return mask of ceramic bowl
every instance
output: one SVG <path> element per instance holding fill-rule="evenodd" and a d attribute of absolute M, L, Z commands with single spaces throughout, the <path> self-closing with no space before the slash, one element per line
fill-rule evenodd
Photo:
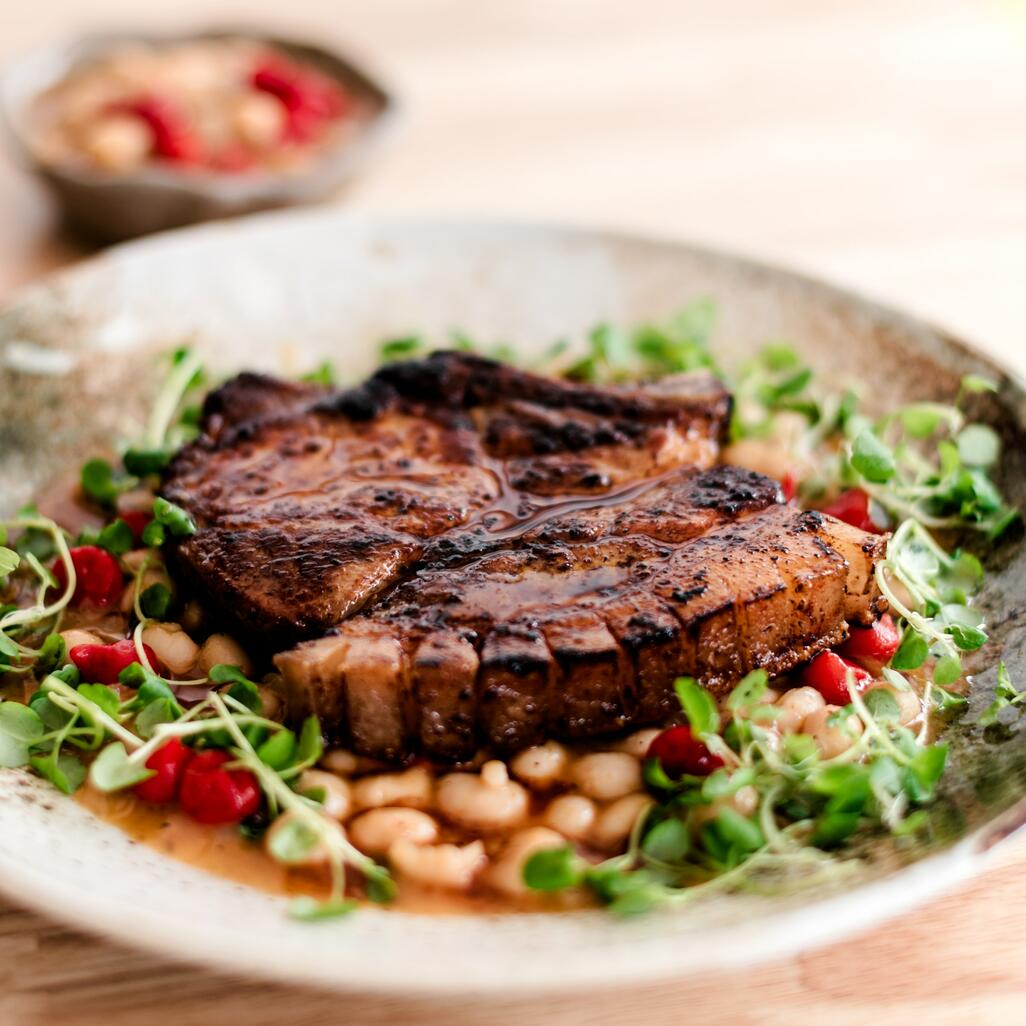
<path fill-rule="evenodd" d="M 683 245 L 546 226 L 363 220 L 321 212 L 273 215 L 193 229 L 123 246 L 22 293 L 0 312 L 0 514 L 10 514 L 53 474 L 109 447 L 141 414 L 156 385 L 155 353 L 190 339 L 216 374 L 244 367 L 297 374 L 329 359 L 353 379 L 373 368 L 380 339 L 418 332 L 440 341 L 456 328 L 485 343 L 511 342 L 525 354 L 539 353 L 557 337 L 580 339 L 599 320 L 628 324 L 667 317 L 695 298 L 711 297 L 719 311 L 712 346 L 728 367 L 766 340 L 787 338 L 826 377 L 857 376 L 880 409 L 907 399 L 951 399 L 964 373 L 988 374 L 998 382 L 997 393 L 980 397 L 973 413 L 996 426 L 1007 442 L 1002 484 L 1014 503 L 1026 500 L 1026 394 L 1017 378 L 976 351 L 923 323 L 837 289 L 781 270 Z M 981 601 L 994 639 L 980 654 L 969 710 L 950 725 L 951 763 L 927 838 L 905 847 L 870 837 L 865 866 L 838 888 L 783 896 L 725 895 L 623 923 L 597 910 L 553 915 L 415 916 L 375 908 L 312 926 L 287 920 L 282 898 L 241 887 L 168 859 L 130 839 L 20 771 L 0 773 L 0 887 L 13 898 L 83 927 L 174 956 L 259 976 L 351 990 L 442 993 L 593 988 L 741 966 L 828 941 L 892 916 L 982 870 L 987 852 L 1026 818 L 1026 736 L 1015 721 L 998 731 L 982 732 L 974 722 L 993 692 L 996 661 L 1004 658 L 1015 680 L 1026 683 L 1026 551 L 1015 537 L 990 556 L 991 572 Z"/>
<path fill-rule="evenodd" d="M 0 86 L 0 107 L 12 145 L 22 161 L 52 190 L 70 227 L 99 242 L 120 241 L 161 230 L 278 207 L 314 203 L 335 194 L 358 176 L 394 121 L 396 100 L 375 78 L 348 57 L 317 45 L 244 29 L 227 29 L 177 35 L 115 34 L 97 35 L 26 55 L 6 68 Z M 153 165 L 125 175 L 48 165 L 37 158 L 29 142 L 28 121 L 34 99 L 68 74 L 73 68 L 103 55 L 115 46 L 135 42 L 159 44 L 217 38 L 242 38 L 264 42 L 334 77 L 358 98 L 368 113 L 352 135 L 294 174 L 233 174 L 199 171 L 186 174 Z"/>

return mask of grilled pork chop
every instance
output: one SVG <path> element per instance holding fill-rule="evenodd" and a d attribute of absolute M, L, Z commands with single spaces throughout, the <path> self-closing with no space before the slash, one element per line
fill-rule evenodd
<path fill-rule="evenodd" d="M 550 380 L 467 354 L 438 353 L 424 360 L 385 367 L 358 388 L 334 393 L 245 374 L 211 394 L 205 406 L 200 440 L 178 453 L 167 474 L 162 494 L 194 515 L 199 530 L 176 551 L 179 567 L 224 613 L 252 635 L 278 644 L 321 634 L 377 597 L 424 557 L 432 542 L 445 536 L 445 546 L 474 545 L 474 538 L 574 498 L 598 501 L 678 466 L 711 466 L 730 412 L 730 399 L 720 383 L 705 375 L 684 375 L 662 381 L 660 388 L 611 390 Z"/>
<path fill-rule="evenodd" d="M 544 379 L 475 357 L 442 352 L 423 361 L 387 367 L 353 391 L 329 393 L 252 376 L 237 378 L 207 400 L 202 437 L 175 458 L 163 493 L 193 513 L 199 530 L 178 549 L 179 565 L 246 630 L 279 640 L 319 636 L 277 656 L 293 717 L 316 713 L 329 733 L 364 753 L 390 759 L 418 751 L 447 760 L 465 758 L 481 744 L 510 752 L 550 736 L 584 738 L 667 720 L 674 708 L 672 681 L 685 672 L 718 689 L 756 667 L 782 673 L 845 638 L 850 622 L 868 622 L 882 605 L 871 575 L 884 541 L 819 514 L 784 506 L 776 482 L 738 468 L 713 466 L 731 404 L 723 388 L 704 376 L 673 378 L 649 389 L 601 389 Z"/>

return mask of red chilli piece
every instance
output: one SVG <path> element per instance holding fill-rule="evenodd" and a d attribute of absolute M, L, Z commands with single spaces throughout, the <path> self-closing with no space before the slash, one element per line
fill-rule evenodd
<path fill-rule="evenodd" d="M 127 639 L 109 645 L 95 644 L 86 644 L 73 647 L 68 656 L 79 670 L 84 681 L 93 683 L 116 684 L 120 673 L 129 666 L 139 662 L 137 651 L 133 640 Z M 145 644 L 143 648 L 151 666 L 157 666 L 157 661 L 154 651 Z"/>
<path fill-rule="evenodd" d="M 236 823 L 252 815 L 260 808 L 261 796 L 256 778 L 250 771 L 243 769 L 228 770 L 223 767 L 232 760 L 232 756 L 222 750 L 207 750 L 195 754 L 186 767 L 181 782 L 179 797 L 182 810 L 196 821 L 208 825 L 220 825 Z"/>
<path fill-rule="evenodd" d="M 826 514 L 834 517 L 852 526 L 871 533 L 881 534 L 883 530 L 873 521 L 870 511 L 870 499 L 868 494 L 860 489 L 851 489 L 842 493 L 830 504 L 821 511 Z"/>
<path fill-rule="evenodd" d="M 803 682 L 817 690 L 828 704 L 844 706 L 851 702 L 847 681 L 850 672 L 854 680 L 855 689 L 861 693 L 873 680 L 872 675 L 862 668 L 846 660 L 834 652 L 823 652 L 808 664 L 803 673 Z"/>
<path fill-rule="evenodd" d="M 277 57 L 271 57 L 256 67 L 251 76 L 251 83 L 255 89 L 265 92 L 277 98 L 285 108 L 288 115 L 285 134 L 287 141 L 304 142 L 315 137 L 326 121 L 342 117 L 349 109 L 351 102 L 349 94 L 333 79 L 314 70 L 302 68 Z"/>
<path fill-rule="evenodd" d="M 166 160 L 183 164 L 203 164 L 205 157 L 202 141 L 182 113 L 165 99 L 146 96 L 115 105 L 117 111 L 133 115 L 144 121 L 150 129 L 153 142 L 153 152 Z"/>
<path fill-rule="evenodd" d="M 786 472 L 781 481 L 781 491 L 785 502 L 791 502 L 797 493 L 798 481 L 794 472 L 790 470 Z"/>
<path fill-rule="evenodd" d="M 169 804 L 177 798 L 184 773 L 194 754 L 193 750 L 184 745 L 179 738 L 172 738 L 149 756 L 145 764 L 147 768 L 155 771 L 155 775 L 136 785 L 134 789 L 136 796 L 145 801 L 157 804 Z"/>
<path fill-rule="evenodd" d="M 852 627 L 847 640 L 840 649 L 841 654 L 847 659 L 863 664 L 883 665 L 888 663 L 899 647 L 901 640 L 901 636 L 890 614 L 885 613 L 869 627 Z"/>
<path fill-rule="evenodd" d="M 76 574 L 76 586 L 71 601 L 72 605 L 88 604 L 100 607 L 108 607 L 116 604 L 120 601 L 124 588 L 123 576 L 117 559 L 107 551 L 96 546 L 88 545 L 71 548 L 70 555 Z M 58 558 L 52 568 L 58 587 L 62 592 L 68 586 L 68 576 L 64 561 Z"/>
<path fill-rule="evenodd" d="M 707 746 L 695 737 L 690 727 L 685 725 L 669 727 L 655 737 L 651 743 L 646 757 L 658 759 L 664 771 L 668 776 L 676 778 L 684 774 L 699 776 L 706 776 L 723 765 L 723 760 L 709 750 Z"/>
<path fill-rule="evenodd" d="M 118 518 L 125 522 L 132 532 L 134 540 L 139 541 L 143 531 L 147 525 L 151 522 L 152 518 L 151 514 L 143 511 L 128 511 L 118 514 Z"/>

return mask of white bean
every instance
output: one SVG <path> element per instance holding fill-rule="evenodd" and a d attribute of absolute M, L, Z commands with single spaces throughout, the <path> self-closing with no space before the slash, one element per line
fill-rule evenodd
<path fill-rule="evenodd" d="M 597 807 L 592 800 L 582 795 L 566 794 L 557 797 L 551 801 L 545 809 L 543 818 L 546 825 L 559 832 L 563 837 L 573 840 L 581 840 L 589 834 L 597 816 Z"/>
<path fill-rule="evenodd" d="M 569 761 L 568 751 L 556 741 L 549 741 L 543 744 L 523 750 L 514 757 L 510 767 L 514 776 L 533 789 L 545 790 L 563 778 Z"/>
<path fill-rule="evenodd" d="M 458 773 L 448 774 L 439 781 L 437 789 L 437 806 L 444 816 L 451 821 L 469 829 L 487 831 L 505 829 L 523 822 L 528 810 L 528 792 L 519 784 L 510 780 L 500 781 L 497 774 L 485 774 L 491 764 L 486 762 L 481 775 Z"/>
<path fill-rule="evenodd" d="M 370 808 L 397 805 L 419 808 L 429 806 L 432 798 L 433 783 L 431 775 L 425 766 L 417 766 L 400 773 L 380 774 L 363 778 L 353 783 L 353 795 L 356 805 L 362 808 Z"/>
<path fill-rule="evenodd" d="M 325 753 L 319 764 L 331 772 L 345 776 L 349 776 L 356 772 L 359 762 L 358 757 L 353 753 L 343 749 L 335 749 Z"/>
<path fill-rule="evenodd" d="M 426 813 L 410 808 L 376 808 L 363 813 L 354 819 L 348 828 L 352 841 L 361 851 L 373 856 L 385 855 L 396 841 L 405 839 L 417 844 L 431 844 L 438 840 L 438 827 L 436 821 Z"/>
<path fill-rule="evenodd" d="M 301 774 L 298 783 L 298 789 L 300 793 L 315 791 L 323 792 L 322 809 L 326 815 L 340 822 L 346 819 L 350 811 L 352 803 L 350 785 L 339 776 L 322 770 L 308 769 Z"/>
<path fill-rule="evenodd" d="M 401 838 L 392 844 L 388 853 L 388 859 L 393 868 L 403 877 L 426 886 L 455 890 L 465 890 L 469 888 L 477 875 L 488 862 L 483 843 L 479 840 L 463 846 L 451 844 L 431 845 L 418 844 L 407 838 Z"/>
<path fill-rule="evenodd" d="M 642 760 L 646 757 L 653 740 L 663 732 L 658 727 L 637 731 L 618 743 L 615 747 L 617 752 L 623 752 Z"/>
<path fill-rule="evenodd" d="M 623 797 L 615 801 L 600 812 L 591 831 L 590 840 L 597 847 L 606 851 L 617 851 L 624 847 L 639 816 L 647 808 L 653 804 L 652 799 L 645 793 L 635 793 Z"/>
<path fill-rule="evenodd" d="M 583 756 L 574 763 L 571 774 L 579 789 L 586 795 L 601 801 L 613 800 L 640 789 L 642 782 L 640 762 L 635 757 L 623 752 L 601 752 Z"/>
<path fill-rule="evenodd" d="M 209 636 L 200 649 L 197 661 L 197 669 L 205 676 L 214 665 L 223 664 L 237 666 L 246 677 L 252 673 L 252 663 L 246 652 L 238 642 L 227 634 L 216 633 Z"/>
<path fill-rule="evenodd" d="M 827 705 L 812 714 L 803 723 L 802 732 L 811 736 L 819 749 L 822 758 L 829 759 L 841 754 L 849 749 L 855 742 L 862 729 L 861 720 L 854 714 L 849 715 L 847 722 L 848 731 L 831 725 L 826 721 L 841 708 L 835 705 Z"/>
<path fill-rule="evenodd" d="M 147 627 L 142 634 L 142 641 L 151 647 L 159 661 L 174 674 L 184 676 L 193 668 L 199 649 L 195 642 L 176 624 L 155 624 Z"/>
<path fill-rule="evenodd" d="M 68 651 L 75 647 L 86 645 L 104 644 L 97 636 L 87 631 L 79 629 L 69 629 L 59 633 L 62 638 Z"/>
<path fill-rule="evenodd" d="M 253 146 L 262 147 L 271 145 L 280 138 L 284 120 L 284 107 L 272 97 L 258 92 L 251 92 L 238 103 L 233 115 L 233 125 L 238 135 L 246 142 Z"/>
<path fill-rule="evenodd" d="M 140 119 L 126 116 L 107 116 L 86 127 L 83 138 L 83 148 L 95 162 L 107 171 L 123 172 L 141 165 L 150 153 L 151 141 L 147 128 Z"/>
<path fill-rule="evenodd" d="M 805 720 L 814 713 L 825 707 L 826 703 L 821 694 L 813 687 L 803 686 L 786 691 L 775 705 L 781 714 L 775 721 L 780 733 L 792 733 L 800 731 Z"/>
<path fill-rule="evenodd" d="M 540 851 L 565 846 L 565 840 L 559 833 L 544 827 L 533 827 L 514 834 L 497 860 L 490 866 L 486 877 L 488 884 L 510 896 L 519 896 L 530 892 L 523 878 L 523 868 L 532 855 Z"/>

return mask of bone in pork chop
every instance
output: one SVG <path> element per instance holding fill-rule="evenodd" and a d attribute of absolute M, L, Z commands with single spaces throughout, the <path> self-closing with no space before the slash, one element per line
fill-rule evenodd
<path fill-rule="evenodd" d="M 199 530 L 178 549 L 178 562 L 227 615 L 252 632 L 284 640 L 323 635 L 278 656 L 292 717 L 316 712 L 329 733 L 367 754 L 392 759 L 416 752 L 449 759 L 467 758 L 481 743 L 508 752 L 552 736 L 583 738 L 665 721 L 674 713 L 673 679 L 686 672 L 719 689 L 756 667 L 782 673 L 846 637 L 849 622 L 869 622 L 881 603 L 871 573 L 884 541 L 827 517 L 782 505 L 776 482 L 736 467 L 712 467 L 729 414 L 729 397 L 711 378 L 684 376 L 637 389 L 605 389 L 548 380 L 471 356 L 447 353 L 384 369 L 354 391 L 327 394 L 250 376 L 234 380 L 207 400 L 202 438 L 178 454 L 163 492 L 194 515 Z"/>

